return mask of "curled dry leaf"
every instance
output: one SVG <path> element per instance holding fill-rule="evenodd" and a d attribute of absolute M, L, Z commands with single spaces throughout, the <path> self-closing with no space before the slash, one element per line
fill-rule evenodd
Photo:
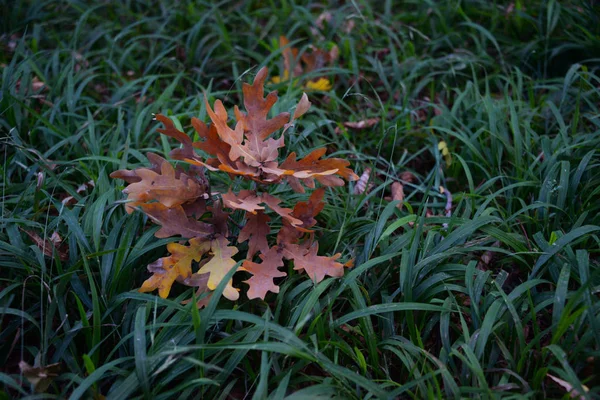
<path fill-rule="evenodd" d="M 393 182 L 391 186 L 392 200 L 396 201 L 400 201 L 399 202 L 397 206 L 398 209 L 402 209 L 404 198 L 404 190 L 403 185 L 399 182 Z"/>
<path fill-rule="evenodd" d="M 19 367 L 21 372 L 28 382 L 33 386 L 36 393 L 45 393 L 52 382 L 59 374 L 61 370 L 61 366 L 60 363 L 52 364 L 44 366 L 33 367 L 24 361 L 19 361 Z"/>
<path fill-rule="evenodd" d="M 59 234 L 55 232 L 51 235 L 50 239 L 44 239 L 37 234 L 36 232 L 20 228 L 23 232 L 27 234 L 29 237 L 43 253 L 46 257 L 52 258 L 56 252 L 60 260 L 65 261 L 69 259 L 68 245 L 62 242 L 62 239 Z"/>
<path fill-rule="evenodd" d="M 582 388 L 587 393 L 585 394 L 581 393 L 573 387 L 573 385 L 566 381 L 550 374 L 546 374 L 549 378 L 566 390 L 571 398 L 579 400 L 583 400 L 587 398 L 586 395 L 589 391 L 588 387 L 582 384 Z"/>
<path fill-rule="evenodd" d="M 379 118 L 369 118 L 369 119 L 353 122 L 344 122 L 343 125 L 348 128 L 357 130 L 361 130 L 365 129 L 370 128 L 377 124 L 380 120 Z"/>
<path fill-rule="evenodd" d="M 354 187 L 354 194 L 357 195 L 363 194 L 366 190 L 369 179 L 370 178 L 371 170 L 370 168 L 365 168 L 364 172 L 363 173 L 358 180 Z"/>

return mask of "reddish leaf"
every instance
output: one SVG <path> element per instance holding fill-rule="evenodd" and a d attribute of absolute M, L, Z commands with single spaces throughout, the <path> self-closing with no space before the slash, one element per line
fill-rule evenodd
<path fill-rule="evenodd" d="M 243 190 L 236 196 L 231 190 L 227 193 L 224 193 L 222 196 L 225 206 L 235 209 L 240 209 L 254 214 L 260 210 L 264 210 L 264 207 L 260 206 L 263 201 L 262 196 L 257 196 L 255 192 L 247 190 Z"/>
<path fill-rule="evenodd" d="M 168 162 L 163 162 L 161 168 L 161 175 L 149 169 L 139 169 L 135 171 L 137 175 L 142 180 L 131 184 L 122 191 L 128 195 L 128 199 L 133 201 L 127 207 L 128 212 L 133 211 L 134 207 L 151 200 L 156 200 L 167 207 L 171 207 L 195 200 L 204 195 L 206 189 L 182 172 L 177 178 L 174 169 Z"/>
<path fill-rule="evenodd" d="M 267 193 L 263 193 L 262 198 L 263 202 L 269 206 L 272 210 L 278 214 L 283 218 L 289 222 L 293 226 L 298 226 L 302 225 L 302 221 L 296 218 L 292 214 L 292 209 L 287 208 L 283 208 L 278 205 L 281 201 L 281 200 Z"/>
<path fill-rule="evenodd" d="M 142 210 L 155 222 L 161 225 L 161 229 L 154 234 L 158 238 L 163 238 L 178 235 L 188 238 L 199 237 L 206 237 L 212 234 L 214 231 L 213 227 L 210 225 L 187 216 L 185 210 L 180 206 L 176 206 L 172 208 L 168 208 L 160 203 L 141 204 Z"/>
<path fill-rule="evenodd" d="M 238 238 L 238 242 L 243 242 L 249 239 L 248 248 L 247 259 L 251 260 L 258 250 L 264 255 L 270 249 L 267 240 L 267 236 L 270 232 L 270 227 L 267 223 L 271 220 L 264 212 L 260 211 L 255 214 L 249 213 L 246 214 L 247 221 L 246 224 L 240 232 Z"/>
<path fill-rule="evenodd" d="M 290 245 L 290 252 L 293 256 L 295 270 L 304 270 L 315 283 L 322 281 L 326 275 L 334 277 L 341 277 L 344 273 L 344 265 L 335 261 L 341 256 L 341 254 L 337 254 L 331 257 L 317 256 L 318 247 L 318 243 L 314 242 L 306 253 L 303 247 L 296 245 Z"/>
<path fill-rule="evenodd" d="M 274 293 L 279 293 L 279 287 L 273 283 L 273 279 L 286 276 L 287 274 L 277 269 L 284 265 L 283 260 L 283 255 L 279 252 L 277 247 L 273 247 L 259 256 L 262 261 L 260 264 L 247 260 L 243 264 L 242 269 L 254 275 L 245 282 L 250 286 L 247 293 L 249 299 L 258 298 L 264 299 L 268 290 Z"/>

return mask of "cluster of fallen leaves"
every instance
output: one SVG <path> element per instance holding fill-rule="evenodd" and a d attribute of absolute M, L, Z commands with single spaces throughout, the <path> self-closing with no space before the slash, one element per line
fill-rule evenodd
<path fill-rule="evenodd" d="M 279 293 L 279 288 L 274 279 L 285 277 L 284 261 L 292 261 L 295 270 L 306 272 L 317 283 L 327 276 L 338 277 L 343 275 L 345 265 L 337 261 L 341 254 L 328 257 L 318 255 L 318 243 L 311 228 L 317 223 L 315 218 L 324 207 L 324 187 L 314 190 L 307 201 L 297 203 L 291 208 L 284 207 L 281 200 L 268 192 L 269 186 L 287 182 L 295 192 L 305 193 L 306 188 L 315 189 L 317 181 L 323 187 L 344 186 L 344 180 L 355 180 L 359 178 L 349 167 L 349 161 L 337 158 L 323 158 L 327 150 L 322 147 L 299 159 L 294 151 L 281 161 L 279 152 L 285 145 L 284 135 L 295 119 L 306 113 L 310 106 L 307 95 L 303 95 L 293 114 L 285 112 L 268 119 L 268 115 L 278 98 L 275 92 L 264 95 L 264 85 L 268 72 L 265 67 L 257 73 L 253 84 L 243 84 L 244 112 L 234 107 L 235 125 L 230 126 L 228 113 L 221 101 L 217 99 L 212 108 L 205 96 L 210 126 L 193 117 L 192 125 L 201 140 L 195 142 L 186 134 L 177 129 L 171 119 L 163 115 L 155 116 L 165 127 L 158 131 L 179 141 L 182 146 L 172 151 L 169 156 L 192 165 L 188 170 L 175 166 L 156 154 L 147 154 L 152 167 L 117 171 L 110 176 L 124 180 L 129 184 L 123 191 L 128 196 L 127 213 L 139 208 L 161 227 L 154 235 L 160 238 L 179 236 L 187 242 L 169 244 L 167 248 L 170 254 L 148 265 L 148 269 L 153 275 L 143 283 L 140 292 L 159 291 L 160 297 L 167 298 L 174 282 L 198 288 L 198 295 L 214 290 L 236 264 L 241 242 L 247 242 L 248 250 L 238 271 L 249 273 L 247 294 L 249 298 L 265 298 L 267 292 Z M 206 171 L 226 173 L 256 182 L 256 189 L 222 193 L 211 193 Z M 229 228 L 229 211 L 244 211 L 244 224 L 237 237 L 232 237 Z M 222 294 L 230 300 L 237 300 L 240 292 L 229 279 Z M 278 232 L 271 223 L 274 216 L 282 218 Z M 200 296 L 199 306 L 206 304 L 207 296 Z M 208 158 L 200 157 L 196 149 L 208 154 Z"/>

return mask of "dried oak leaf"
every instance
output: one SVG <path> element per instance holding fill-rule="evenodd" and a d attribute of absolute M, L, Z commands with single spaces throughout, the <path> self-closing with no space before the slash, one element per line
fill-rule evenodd
<path fill-rule="evenodd" d="M 276 84 L 288 80 L 293 77 L 298 77 L 305 73 L 312 72 L 330 65 L 339 57 L 339 50 L 336 45 L 329 51 L 327 51 L 310 46 L 308 51 L 303 53 L 299 60 L 298 58 L 299 50 L 289 45 L 289 40 L 284 36 L 280 36 L 279 41 L 279 46 L 282 50 L 282 54 L 284 61 L 284 66 L 283 77 L 277 76 L 272 78 L 272 82 Z M 304 88 L 308 90 L 321 90 L 326 91 L 330 90 L 333 86 L 330 80 L 322 76 L 305 82 Z"/>
<path fill-rule="evenodd" d="M 336 158 L 320 159 L 326 152 L 326 148 L 321 148 L 313 151 L 300 160 L 296 160 L 296 155 L 293 151 L 279 167 L 285 170 L 286 177 L 292 188 L 297 192 L 304 193 L 304 189 L 300 184 L 301 180 L 307 187 L 314 188 L 314 179 L 325 186 L 343 186 L 344 182 L 338 175 L 346 180 L 353 181 L 359 178 L 351 169 L 347 168 L 350 164 L 347 160 Z"/>
<path fill-rule="evenodd" d="M 167 207 L 172 207 L 178 205 L 194 203 L 207 197 L 206 192 L 208 183 L 202 172 L 193 168 L 189 171 L 195 173 L 197 177 L 193 177 L 180 170 L 176 170 L 171 164 L 161 157 L 149 152 L 147 155 L 152 164 L 152 168 L 141 168 L 133 170 L 119 170 L 112 173 L 111 177 L 125 180 L 129 185 L 123 191 L 128 197 L 129 202 L 125 206 L 128 213 L 134 212 L 134 208 L 150 201 L 157 201 Z"/>
<path fill-rule="evenodd" d="M 172 284 L 177 280 L 182 281 L 191 277 L 192 273 L 191 265 L 193 261 L 200 261 L 203 255 L 211 249 L 211 243 L 201 238 L 194 238 L 189 241 L 190 246 L 185 246 L 175 243 L 168 244 L 167 248 L 171 255 L 160 259 L 148 265 L 148 271 L 154 274 L 144 282 L 139 290 L 141 292 L 150 292 L 159 289 L 159 297 L 167 298 L 171 289 Z"/>
<path fill-rule="evenodd" d="M 236 261 L 232 259 L 232 256 L 238 253 L 238 249 L 232 246 L 228 246 L 229 243 L 227 239 L 218 235 L 210 242 L 210 251 L 212 258 L 200 268 L 197 274 L 209 274 L 207 285 L 210 290 L 214 290 L 223 279 L 229 270 L 235 266 Z M 223 296 L 233 301 L 239 299 L 239 289 L 232 287 L 232 279 L 230 279 L 223 292 Z"/>
<path fill-rule="evenodd" d="M 272 279 L 287 276 L 285 272 L 279 270 L 278 268 L 284 265 L 283 260 L 283 256 L 278 247 L 274 247 L 259 255 L 262 261 L 260 264 L 247 260 L 243 263 L 241 270 L 247 271 L 253 275 L 251 278 L 245 281 L 249 286 L 247 294 L 249 299 L 258 298 L 264 299 L 268 291 L 275 293 L 279 293 L 279 288 Z"/>
<path fill-rule="evenodd" d="M 154 235 L 158 238 L 164 238 L 177 235 L 187 238 L 201 237 L 202 238 L 211 235 L 214 231 L 213 226 L 189 217 L 183 207 L 179 205 L 169 208 L 160 203 L 148 203 L 140 206 L 143 211 L 155 222 L 162 226 Z"/>
<path fill-rule="evenodd" d="M 292 244 L 285 247 L 284 256 L 287 259 L 294 259 L 294 270 L 304 270 L 311 278 L 316 283 L 322 281 L 326 275 L 334 277 L 341 277 L 344 273 L 344 265 L 335 261 L 342 255 L 338 253 L 331 257 L 321 256 L 317 256 L 318 248 L 318 242 L 313 242 L 308 251 L 304 246 Z"/>
<path fill-rule="evenodd" d="M 186 279 L 182 282 L 188 286 L 193 286 L 198 288 L 195 295 L 197 299 L 196 303 L 196 307 L 200 309 L 207 306 L 212 296 L 209 289 L 207 285 L 209 276 L 209 274 L 205 274 L 199 275 L 194 274 L 191 278 Z M 193 299 L 189 299 L 181 302 L 181 304 L 189 304 Z"/>
<path fill-rule="evenodd" d="M 323 201 L 325 190 L 324 188 L 319 188 L 313 192 L 309 198 L 308 202 L 298 202 L 294 207 L 292 215 L 301 221 L 303 223 L 295 228 L 305 232 L 312 232 L 308 229 L 312 227 L 317 223 L 315 218 L 322 210 L 325 204 Z"/>
<path fill-rule="evenodd" d="M 250 213 L 255 214 L 257 211 L 266 209 L 260 205 L 263 201 L 262 197 L 255 192 L 250 190 L 243 190 L 237 195 L 230 190 L 228 191 L 230 192 L 222 194 L 224 205 L 230 208 L 244 210 Z"/>
<path fill-rule="evenodd" d="M 249 240 L 248 246 L 247 259 L 252 260 L 253 256 L 258 252 L 266 254 L 269 249 L 269 246 L 267 240 L 267 236 L 270 232 L 270 227 L 269 225 L 270 217 L 260 210 L 259 212 L 255 213 L 246 212 L 246 218 L 247 222 L 240 232 L 238 238 L 238 242 L 243 242 Z"/>
<path fill-rule="evenodd" d="M 163 162 L 161 168 L 161 173 L 159 174 L 152 170 L 143 168 L 137 169 L 136 174 L 141 180 L 126 187 L 123 191 L 132 202 L 128 204 L 128 212 L 132 211 L 133 207 L 154 199 L 167 207 L 171 207 L 196 200 L 204 195 L 206 189 L 185 174 L 181 172 L 177 178 L 174 169 L 169 162 Z"/>

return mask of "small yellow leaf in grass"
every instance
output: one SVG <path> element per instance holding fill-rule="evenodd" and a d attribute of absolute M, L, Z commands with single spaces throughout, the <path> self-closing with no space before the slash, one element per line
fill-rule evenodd
<path fill-rule="evenodd" d="M 452 162 L 452 157 L 445 141 L 440 141 L 438 144 L 438 150 L 440 151 L 444 158 L 447 166 L 450 166 Z"/>
<path fill-rule="evenodd" d="M 332 85 L 329 79 L 325 78 L 320 78 L 316 81 L 310 81 L 305 84 L 305 88 L 308 90 L 323 91 L 328 91 L 332 89 Z"/>

